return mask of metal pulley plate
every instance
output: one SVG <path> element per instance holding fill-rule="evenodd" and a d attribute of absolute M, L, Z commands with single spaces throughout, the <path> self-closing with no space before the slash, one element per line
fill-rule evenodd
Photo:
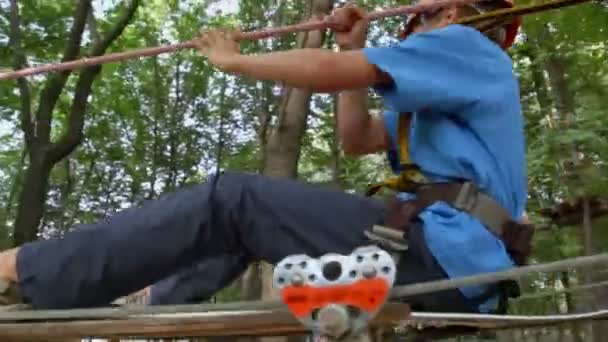
<path fill-rule="evenodd" d="M 395 280 L 396 266 L 390 254 L 376 246 L 356 248 L 350 255 L 327 254 L 317 258 L 312 258 L 306 255 L 295 255 L 287 257 L 275 266 L 273 278 L 274 286 L 280 290 L 282 299 L 295 317 L 314 333 L 327 333 L 327 329 L 331 328 L 341 334 L 354 334 L 366 329 L 370 320 L 375 316 L 386 301 Z"/>

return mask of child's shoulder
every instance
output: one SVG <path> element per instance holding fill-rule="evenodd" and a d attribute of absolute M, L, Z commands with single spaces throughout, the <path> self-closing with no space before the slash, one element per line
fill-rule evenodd
<path fill-rule="evenodd" d="M 398 45 L 405 47 L 415 45 L 432 45 L 436 46 L 440 45 L 451 49 L 456 48 L 465 51 L 473 51 L 480 48 L 491 50 L 496 53 L 504 53 L 501 48 L 476 29 L 465 25 L 457 24 L 452 24 L 447 26 L 435 29 L 425 32 L 415 33 L 406 39 L 401 41 Z"/>

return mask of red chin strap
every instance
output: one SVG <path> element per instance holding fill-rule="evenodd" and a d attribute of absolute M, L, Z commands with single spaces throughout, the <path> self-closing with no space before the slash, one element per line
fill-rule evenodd
<path fill-rule="evenodd" d="M 519 29 L 521 25 L 522 19 L 521 17 L 516 17 L 510 24 L 506 25 L 506 34 L 505 41 L 503 45 L 503 49 L 509 49 L 514 43 L 516 39 Z"/>

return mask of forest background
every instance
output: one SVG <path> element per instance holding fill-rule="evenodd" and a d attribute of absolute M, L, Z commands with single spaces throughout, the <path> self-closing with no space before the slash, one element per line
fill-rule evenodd
<path fill-rule="evenodd" d="M 80 223 L 89 223 L 188 185 L 204 181 L 209 174 L 228 169 L 287 177 L 351 192 L 363 192 L 366 185 L 388 175 L 389 170 L 382 154 L 353 160 L 342 153 L 336 138 L 335 96 L 285 88 L 280 84 L 255 81 L 220 73 L 192 50 L 178 53 L 88 68 L 70 73 L 51 74 L 0 82 L 0 249 L 33 240 L 59 237 Z M 520 83 L 528 149 L 529 187 L 528 215 L 540 229 L 535 238 L 534 263 L 604 252 L 608 249 L 608 183 L 606 159 L 608 147 L 608 5 L 595 3 L 527 16 L 517 43 L 510 52 Z M 335 4 L 333 0 L 169 0 L 55 0 L 0 0 L 0 68 L 15 68 L 188 40 L 203 26 L 239 24 L 245 30 L 296 23 L 311 17 L 329 13 Z M 561 273 L 534 275 L 524 283 L 524 296 L 512 302 L 512 313 L 539 314 L 575 312 L 608 307 L 608 272 L 604 270 L 569 270 Z M 313 32 L 243 43 L 243 53 L 310 47 L 336 48 L 333 35 Z M 271 272 L 267 265 L 254 264 L 234 285 L 218 294 L 215 300 L 252 299 L 271 296 L 270 285 L 262 280 Z M 394 44 L 400 17 L 373 23 L 368 45 Z M 608 328 L 600 323 L 559 330 L 577 340 L 590 340 L 608 334 Z M 362 0 L 357 3 L 371 10 L 407 4 L 403 1 Z M 371 104 L 377 114 L 382 108 L 381 101 L 375 96 Z"/>

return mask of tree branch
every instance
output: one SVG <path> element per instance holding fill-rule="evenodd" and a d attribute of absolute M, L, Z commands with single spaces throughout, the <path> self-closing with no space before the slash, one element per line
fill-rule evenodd
<path fill-rule="evenodd" d="M 101 40 L 97 25 L 96 19 L 94 14 L 92 10 L 88 13 L 87 20 L 87 24 L 89 31 L 91 35 L 93 44 L 96 44 Z"/>
<path fill-rule="evenodd" d="M 45 86 L 41 93 L 38 111 L 36 116 L 37 124 L 37 134 L 41 143 L 46 144 L 50 142 L 50 134 L 52 117 L 52 113 L 59 97 L 71 72 L 68 70 L 53 75 L 49 77 Z M 76 59 L 79 55 L 82 36 L 86 25 L 86 20 L 91 9 L 91 0 L 80 0 L 77 5 L 73 18 L 73 24 L 63 54 L 62 62 Z"/>
<path fill-rule="evenodd" d="M 72 60 L 78 57 L 80 51 L 80 47 L 82 38 L 82 34 L 86 25 L 86 22 L 90 12 L 92 10 L 91 5 L 91 0 L 80 0 L 78 4 L 73 18 L 74 22 L 69 35 L 67 43 L 64 50 L 62 61 L 63 62 Z"/>
<path fill-rule="evenodd" d="M 93 83 L 96 77 L 100 73 L 102 66 L 100 65 L 85 68 L 78 79 L 72 104 L 68 124 L 68 128 L 58 142 L 54 143 L 52 147 L 49 151 L 48 159 L 51 163 L 55 163 L 71 153 L 81 142 L 83 138 L 83 131 L 85 115 L 88 99 L 91 92 Z M 103 55 L 107 49 L 122 33 L 134 16 L 141 0 L 132 0 L 125 12 L 110 31 L 92 47 L 90 55 Z"/>
<path fill-rule="evenodd" d="M 124 14 L 118 21 L 114 27 L 96 44 L 92 48 L 90 54 L 92 56 L 99 56 L 104 54 L 107 49 L 122 33 L 134 16 L 136 11 L 140 4 L 140 0 L 132 0 L 126 10 Z"/>
<path fill-rule="evenodd" d="M 26 67 L 27 62 L 21 43 L 20 15 L 18 5 L 16 0 L 10 0 L 10 36 L 9 45 L 13 52 L 14 59 L 13 64 L 13 68 L 16 70 Z M 31 98 L 29 84 L 25 78 L 19 78 L 17 82 L 20 94 L 21 106 L 21 111 L 20 115 L 21 127 L 25 135 L 25 141 L 28 148 L 31 144 L 33 132 L 33 125 L 31 121 Z"/>

